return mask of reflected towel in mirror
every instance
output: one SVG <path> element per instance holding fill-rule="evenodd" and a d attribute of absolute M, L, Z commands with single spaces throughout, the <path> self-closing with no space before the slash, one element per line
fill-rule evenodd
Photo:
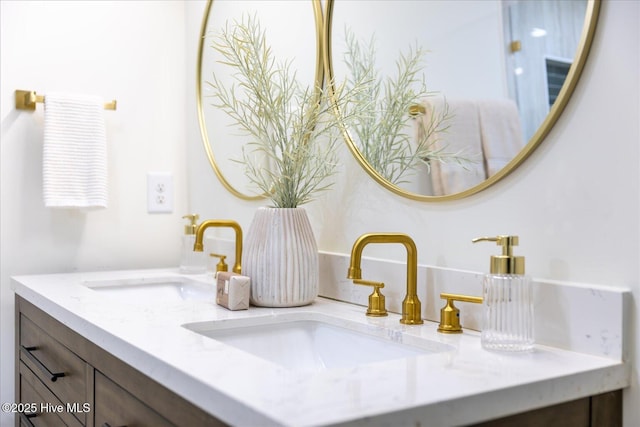
<path fill-rule="evenodd" d="M 451 154 L 459 153 L 463 157 L 470 159 L 474 162 L 465 162 L 464 167 L 454 161 L 447 163 L 436 161 L 430 161 L 433 196 L 439 196 L 457 193 L 476 186 L 487 178 L 481 156 L 482 150 L 478 109 L 476 102 L 472 100 L 446 98 L 451 118 L 448 121 L 448 130 L 432 135 L 433 141 L 432 149 Z M 444 110 L 445 98 L 439 95 L 429 97 L 423 103 L 427 112 L 417 120 L 422 120 L 424 127 L 428 127 L 433 115 L 438 115 Z"/>
<path fill-rule="evenodd" d="M 487 177 L 490 177 L 507 165 L 522 149 L 525 145 L 519 116 L 516 104 L 508 99 L 478 100 L 478 109 L 480 120 L 480 129 Z"/>

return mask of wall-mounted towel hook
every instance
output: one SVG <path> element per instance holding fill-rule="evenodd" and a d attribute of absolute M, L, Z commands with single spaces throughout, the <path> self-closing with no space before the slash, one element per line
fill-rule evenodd
<path fill-rule="evenodd" d="M 36 103 L 44 103 L 45 95 L 38 95 L 35 91 L 17 90 L 15 92 L 15 101 L 16 109 L 23 110 L 30 110 L 32 111 L 36 109 Z M 117 100 L 113 100 L 104 104 L 104 109 L 111 110 L 116 110 Z"/>

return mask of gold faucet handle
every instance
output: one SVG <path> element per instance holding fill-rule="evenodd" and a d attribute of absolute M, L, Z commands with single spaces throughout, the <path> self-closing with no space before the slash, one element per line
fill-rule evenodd
<path fill-rule="evenodd" d="M 483 304 L 483 298 L 473 296 L 457 294 L 441 293 L 440 298 L 446 300 L 446 304 L 440 311 L 440 323 L 437 331 L 443 333 L 463 333 L 460 323 L 460 310 L 454 305 L 454 301 L 476 303 Z"/>
<path fill-rule="evenodd" d="M 369 305 L 366 313 L 367 316 L 380 317 L 387 316 L 388 314 L 385 305 L 385 296 L 379 290 L 384 287 L 384 283 L 359 279 L 353 279 L 354 284 L 368 286 L 372 286 L 374 289 L 371 295 L 369 295 Z"/>
<path fill-rule="evenodd" d="M 226 255 L 218 254 L 214 253 L 210 253 L 210 257 L 218 257 L 220 260 L 216 266 L 216 272 L 227 272 L 228 270 L 228 266 L 225 261 L 226 257 Z"/>

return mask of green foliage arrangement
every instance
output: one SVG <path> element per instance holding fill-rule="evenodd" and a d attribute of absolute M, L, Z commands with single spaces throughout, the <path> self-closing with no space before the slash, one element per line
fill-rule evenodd
<path fill-rule="evenodd" d="M 396 185 L 408 182 L 408 178 L 418 166 L 425 165 L 429 171 L 431 162 L 455 162 L 463 166 L 469 161 L 460 152 L 448 153 L 444 147 L 436 148 L 438 135 L 446 131 L 451 118 L 446 101 L 441 111 L 432 111 L 427 122 L 419 120 L 420 131 L 417 136 L 412 132 L 410 109 L 421 104 L 425 98 L 434 94 L 427 91 L 423 70 L 423 61 L 427 51 L 420 46 L 410 47 L 406 53 L 401 51 L 396 62 L 396 74 L 382 78 L 376 66 L 376 49 L 374 36 L 368 43 L 359 43 L 352 31 L 345 29 L 346 49 L 344 60 L 349 72 L 347 86 L 354 85 L 358 82 L 364 82 L 365 87 L 349 100 L 344 111 L 348 115 L 356 116 L 349 129 L 355 134 L 354 142 L 363 156 L 374 169 L 388 181 Z"/>
<path fill-rule="evenodd" d="M 223 57 L 219 62 L 233 68 L 233 83 L 227 88 L 214 73 L 211 81 L 207 83 L 211 86 L 214 106 L 220 108 L 232 118 L 242 133 L 248 135 L 249 141 L 243 148 L 241 161 L 244 165 L 246 176 L 256 187 L 270 198 L 274 207 L 293 208 L 313 200 L 316 194 L 331 187 L 332 183 L 327 179 L 335 173 L 338 162 L 336 151 L 339 139 L 339 120 L 330 104 L 328 91 L 320 87 L 302 87 L 298 81 L 289 61 L 277 62 L 256 16 L 244 15 L 240 21 L 227 22 L 224 28 L 216 35 L 212 47 Z M 345 104 L 347 95 L 341 85 L 336 98 L 338 103 Z M 351 89 L 359 90 L 357 81 Z"/>

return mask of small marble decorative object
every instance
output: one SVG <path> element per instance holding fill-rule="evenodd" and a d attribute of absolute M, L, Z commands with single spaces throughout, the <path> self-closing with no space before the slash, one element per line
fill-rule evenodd
<path fill-rule="evenodd" d="M 216 303 L 230 310 L 244 310 L 249 308 L 250 288 L 250 278 L 231 272 L 218 272 L 216 280 Z"/>
<path fill-rule="evenodd" d="M 251 303 L 258 306 L 273 307 L 292 307 L 310 304 L 318 295 L 319 282 L 318 252 L 314 235 L 306 211 L 302 208 L 260 208 L 256 212 L 247 234 L 243 254 L 243 274 L 251 278 Z"/>

